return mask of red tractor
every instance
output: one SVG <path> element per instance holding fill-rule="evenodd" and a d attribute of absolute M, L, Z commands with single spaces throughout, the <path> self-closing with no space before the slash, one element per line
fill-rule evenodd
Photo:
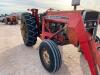
<path fill-rule="evenodd" d="M 87 61 L 90 68 L 91 72 L 92 75 L 98 75 L 98 71 L 97 68 L 99 68 L 100 70 L 100 39 L 97 35 L 96 37 L 98 22 L 99 24 L 98 20 L 99 16 L 99 12 L 95 11 L 88 10 L 72 11 L 55 11 L 50 9 L 44 13 L 42 14 L 38 14 L 38 9 L 31 9 L 32 14 L 27 12 L 22 14 L 21 19 L 21 31 L 24 43 L 27 46 L 32 46 L 36 44 L 37 38 L 38 37 L 42 40 L 43 40 L 39 47 L 39 53 L 41 61 L 42 64 L 47 71 L 51 73 L 57 72 L 61 66 L 62 62 L 61 54 L 59 49 L 58 46 L 59 45 L 63 46 L 64 45 L 72 44 L 76 47 L 80 47 L 80 49 L 83 55 Z"/>
<path fill-rule="evenodd" d="M 18 20 L 16 16 L 15 16 L 9 15 L 11 16 L 6 16 L 4 20 L 5 24 L 10 24 L 11 25 L 18 24 Z"/>

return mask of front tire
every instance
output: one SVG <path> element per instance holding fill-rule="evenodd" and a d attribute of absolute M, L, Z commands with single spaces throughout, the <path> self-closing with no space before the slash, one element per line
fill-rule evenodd
<path fill-rule="evenodd" d="M 23 13 L 21 16 L 21 32 L 23 39 L 25 45 L 28 46 L 32 46 L 36 44 L 37 38 L 38 33 L 36 23 L 36 18 L 34 17 L 29 13 Z"/>
<path fill-rule="evenodd" d="M 44 41 L 40 44 L 39 51 L 40 59 L 42 64 L 47 71 L 51 73 L 53 72 L 53 73 L 58 71 L 61 66 L 62 63 L 61 54 L 57 45 L 57 44 L 50 40 L 46 40 Z"/>

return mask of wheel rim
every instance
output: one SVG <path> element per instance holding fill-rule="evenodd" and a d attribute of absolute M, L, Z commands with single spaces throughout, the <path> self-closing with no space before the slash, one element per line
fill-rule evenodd
<path fill-rule="evenodd" d="M 24 40 L 26 39 L 27 35 L 27 28 L 25 24 L 26 23 L 22 21 L 21 28 L 21 33 Z"/>
<path fill-rule="evenodd" d="M 45 48 L 43 48 L 43 60 L 45 64 L 47 64 L 48 67 L 50 64 L 50 57 L 47 49 Z"/>

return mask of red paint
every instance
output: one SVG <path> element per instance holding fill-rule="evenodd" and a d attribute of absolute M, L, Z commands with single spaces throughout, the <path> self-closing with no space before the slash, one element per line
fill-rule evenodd
<path fill-rule="evenodd" d="M 45 16 L 57 16 L 66 17 L 66 19 L 64 18 L 59 19 L 55 18 L 54 19 L 52 18 L 46 18 L 44 15 L 42 22 L 42 32 L 41 37 L 42 41 L 44 39 L 50 39 L 50 37 L 53 37 L 51 36 L 55 34 L 53 33 L 51 33 L 49 29 L 48 24 L 49 22 L 64 23 L 66 27 L 66 31 L 67 29 L 66 33 L 67 33 L 70 44 L 72 44 L 76 46 L 79 44 L 77 43 L 79 43 L 84 56 L 87 61 L 90 68 L 91 72 L 92 75 L 98 75 L 97 72 L 96 64 L 97 66 L 97 63 L 100 67 L 100 51 L 99 53 L 97 49 L 98 45 L 100 48 L 100 44 L 97 44 L 94 39 L 92 39 L 91 35 L 87 32 L 86 31 L 84 27 L 84 24 L 82 16 L 80 15 L 80 11 L 53 11 L 51 10 L 45 13 L 48 14 Z M 32 10 L 32 15 L 35 16 L 36 16 L 37 26 L 39 23 L 39 21 L 37 9 L 32 9 L 31 12 Z M 54 38 L 61 42 L 64 42 L 63 39 L 65 37 L 57 35 L 52 38 Z M 48 32 L 46 30 L 47 28 Z M 34 12 L 35 11 L 37 12 Z"/>

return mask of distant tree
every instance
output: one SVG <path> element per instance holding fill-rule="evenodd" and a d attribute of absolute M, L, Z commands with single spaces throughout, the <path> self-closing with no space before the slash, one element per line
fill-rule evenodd
<path fill-rule="evenodd" d="M 6 17 L 8 14 L 5 14 Z"/>

